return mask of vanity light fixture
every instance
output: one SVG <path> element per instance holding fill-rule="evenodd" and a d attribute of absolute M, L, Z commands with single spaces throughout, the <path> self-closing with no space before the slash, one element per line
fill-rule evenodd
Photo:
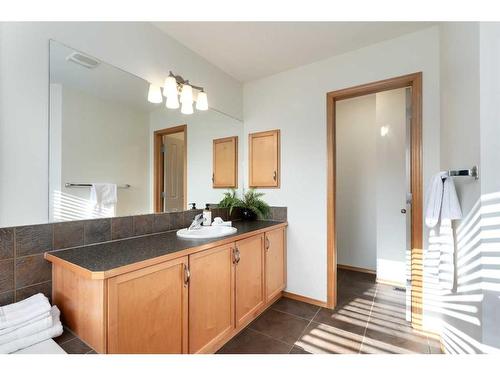
<path fill-rule="evenodd" d="M 160 87 L 156 85 L 152 84 L 150 84 L 148 92 L 148 101 L 155 104 L 162 103 L 162 96 Z"/>
<path fill-rule="evenodd" d="M 193 114 L 193 104 L 196 100 L 196 109 L 201 111 L 208 110 L 208 97 L 203 87 L 192 85 L 189 81 L 184 79 L 180 76 L 170 72 L 168 78 L 167 76 L 164 82 L 163 91 L 162 95 L 160 90 L 160 100 L 158 97 L 157 86 L 150 84 L 150 91 L 148 94 L 148 101 L 155 103 L 162 103 L 162 96 L 166 96 L 166 107 L 170 109 L 178 109 L 181 102 L 181 113 L 186 114 Z"/>
<path fill-rule="evenodd" d="M 196 103 L 196 109 L 201 111 L 208 110 L 208 100 L 207 95 L 203 90 L 198 93 Z"/>

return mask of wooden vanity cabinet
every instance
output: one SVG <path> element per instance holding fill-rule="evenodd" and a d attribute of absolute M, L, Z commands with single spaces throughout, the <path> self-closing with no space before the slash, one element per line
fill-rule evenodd
<path fill-rule="evenodd" d="M 84 341 L 100 353 L 173 353 L 214 353 L 280 297 L 285 285 L 285 226 L 281 225 L 269 230 L 243 236 L 239 240 L 196 251 L 155 263 L 122 271 L 110 269 L 109 276 L 100 272 L 88 274 L 85 270 L 49 256 L 49 260 L 53 260 L 53 301 L 60 308 L 64 323 Z"/>
<path fill-rule="evenodd" d="M 264 246 L 263 248 L 264 235 L 262 234 L 240 240 L 235 243 L 236 258 L 235 283 L 236 294 L 235 298 L 236 327 L 240 327 L 245 325 L 259 314 L 265 303 L 264 284 Z"/>
<path fill-rule="evenodd" d="M 285 236 L 285 228 L 279 228 L 265 233 L 265 283 L 266 301 L 270 301 L 279 295 L 285 287 L 286 281 L 286 269 L 285 265 L 286 261 Z"/>
<path fill-rule="evenodd" d="M 280 187 L 280 130 L 273 130 L 262 132 L 249 134 L 249 187 L 256 188 L 276 188 Z"/>
<path fill-rule="evenodd" d="M 218 349 L 217 344 L 230 336 L 234 328 L 234 299 L 235 289 L 234 284 L 233 243 L 197 253 L 189 256 L 190 277 L 189 286 L 189 353 L 211 353 Z"/>
<path fill-rule="evenodd" d="M 188 281 L 187 277 L 188 257 L 182 257 L 173 260 L 114 277 L 108 280 L 108 327 L 107 331 L 108 341 L 107 353 L 134 354 L 155 353 L 168 354 L 180 354 L 188 352 Z"/>
<path fill-rule="evenodd" d="M 238 139 L 237 135 L 232 137 L 222 138 L 213 140 L 213 174 L 212 176 L 213 188 L 238 188 Z"/>

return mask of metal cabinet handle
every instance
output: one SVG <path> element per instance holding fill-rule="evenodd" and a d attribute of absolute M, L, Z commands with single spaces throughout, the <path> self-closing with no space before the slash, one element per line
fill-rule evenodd
<path fill-rule="evenodd" d="M 266 250 L 269 250 L 270 246 L 270 242 L 268 237 L 266 235 L 265 240 L 266 245 L 265 246 Z"/>
<path fill-rule="evenodd" d="M 276 181 L 277 179 L 277 173 L 278 172 L 274 171 L 273 176 L 273 180 Z"/>
<path fill-rule="evenodd" d="M 187 287 L 189 283 L 191 275 L 188 265 L 184 264 L 184 286 Z"/>
<path fill-rule="evenodd" d="M 238 248 L 236 247 L 234 248 L 233 249 L 233 258 L 234 256 L 233 264 L 235 264 L 235 265 L 239 263 L 240 259 L 240 253 Z"/>

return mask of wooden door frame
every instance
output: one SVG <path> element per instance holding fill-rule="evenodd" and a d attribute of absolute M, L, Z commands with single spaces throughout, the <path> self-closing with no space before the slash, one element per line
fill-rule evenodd
<path fill-rule="evenodd" d="M 411 229 L 411 309 L 412 325 L 416 328 L 421 328 L 422 320 L 423 272 L 423 194 L 422 125 L 422 71 L 402 76 L 383 80 L 327 93 L 327 243 L 327 307 L 332 308 L 336 307 L 337 287 L 337 262 L 335 209 L 336 199 L 336 169 L 335 106 L 337 101 L 394 89 L 412 87 L 411 105 L 412 103 L 410 155 L 410 187 L 412 195 Z"/>
<path fill-rule="evenodd" d="M 185 211 L 187 208 L 187 124 L 176 126 L 155 131 L 154 134 L 154 212 L 159 213 L 164 212 L 163 209 L 164 204 L 161 194 L 163 190 L 164 172 L 164 156 L 161 150 L 161 147 L 163 143 L 163 136 L 170 134 L 178 133 L 182 132 L 184 136 L 184 178 L 183 187 L 184 191 L 183 208 Z"/>

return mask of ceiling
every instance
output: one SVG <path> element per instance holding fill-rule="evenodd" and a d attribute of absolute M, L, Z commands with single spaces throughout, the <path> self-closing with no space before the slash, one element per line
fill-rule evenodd
<path fill-rule="evenodd" d="M 245 82 L 257 79 L 336 55 L 361 48 L 369 45 L 432 26 L 432 22 L 155 22 L 154 25 L 239 81 Z"/>

